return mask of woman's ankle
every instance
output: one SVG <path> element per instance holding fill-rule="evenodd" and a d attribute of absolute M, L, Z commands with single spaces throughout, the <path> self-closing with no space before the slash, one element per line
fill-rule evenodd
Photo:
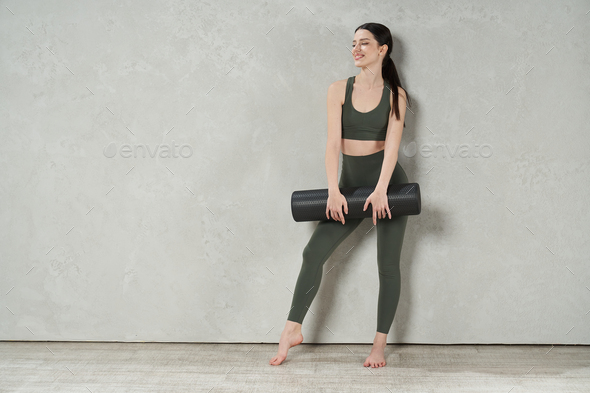
<path fill-rule="evenodd" d="M 284 330 L 288 332 L 301 332 L 301 330 L 302 324 L 298 323 L 293 321 L 287 320 Z"/>
<path fill-rule="evenodd" d="M 373 342 L 374 345 L 386 346 L 387 342 L 387 334 L 377 332 Z"/>

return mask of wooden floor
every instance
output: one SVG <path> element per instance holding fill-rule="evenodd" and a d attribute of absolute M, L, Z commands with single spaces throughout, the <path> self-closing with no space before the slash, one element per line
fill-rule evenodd
<path fill-rule="evenodd" d="M 370 345 L 330 345 L 302 344 L 291 349 L 285 362 L 278 367 L 267 364 L 276 352 L 278 344 L 204 344 L 73 342 L 0 342 L 0 392 L 226 392 L 474 392 L 514 393 L 525 392 L 590 392 L 590 346 L 470 345 L 388 345 L 385 351 L 387 365 L 382 368 L 366 368 L 361 365 L 370 351 Z"/>

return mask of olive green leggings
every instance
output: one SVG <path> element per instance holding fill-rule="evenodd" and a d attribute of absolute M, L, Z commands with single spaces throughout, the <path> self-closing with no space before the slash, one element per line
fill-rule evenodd
<path fill-rule="evenodd" d="M 345 225 L 338 221 L 320 220 L 302 254 L 303 258 L 302 266 L 296 284 L 290 311 L 287 319 L 301 324 L 319 288 L 322 277 L 324 263 L 338 246 L 355 230 L 364 219 L 345 219 Z M 377 317 L 377 331 L 386 334 L 388 333 L 394 318 L 399 300 L 401 280 L 400 273 L 400 256 L 407 219 L 407 215 L 387 217 L 382 219 L 377 218 L 377 258 L 379 278 L 379 291 Z M 355 156 L 343 155 L 342 169 L 339 187 L 346 187 L 372 185 L 377 185 L 384 157 L 384 149 L 374 154 L 362 156 Z M 391 178 L 389 184 L 409 183 L 406 174 L 398 161 Z"/>

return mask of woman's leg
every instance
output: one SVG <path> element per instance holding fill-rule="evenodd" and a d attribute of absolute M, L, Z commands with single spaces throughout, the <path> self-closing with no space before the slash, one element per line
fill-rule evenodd
<path fill-rule="evenodd" d="M 377 219 L 377 253 L 379 280 L 379 287 L 377 327 L 377 332 L 388 334 L 394 318 L 399 300 L 401 288 L 400 265 L 401 250 L 408 216 L 392 216 L 391 220 L 387 217 L 382 219 Z"/>
<path fill-rule="evenodd" d="M 388 216 L 382 219 L 377 219 L 377 257 L 380 288 L 379 292 L 378 305 L 377 332 L 388 334 L 396 312 L 401 290 L 400 261 L 401 252 L 408 216 L 403 216 L 393 216 L 390 220 Z M 397 163 L 391 178 L 390 184 L 401 184 L 408 183 L 408 179 L 401 165 Z"/>
<path fill-rule="evenodd" d="M 377 256 L 379 280 L 379 287 L 377 328 L 371 352 L 363 364 L 366 367 L 382 367 L 386 365 L 384 351 L 387 344 L 387 335 L 394 318 L 399 300 L 401 287 L 400 266 L 400 258 L 403 239 L 407 220 L 407 216 L 394 216 L 390 218 L 377 219 Z M 389 184 L 400 184 L 407 183 L 408 179 L 401 165 L 397 162 Z"/>
<path fill-rule="evenodd" d="M 337 221 L 320 221 L 314 231 L 302 254 L 303 258 L 301 269 L 296 284 L 288 320 L 301 324 L 319 288 L 323 273 L 323 266 L 325 262 L 342 241 L 356 229 L 363 219 L 345 219 L 345 225 Z"/>
<path fill-rule="evenodd" d="M 319 288 L 323 272 L 323 264 L 337 247 L 364 219 L 345 219 L 345 224 L 335 221 L 320 221 L 316 227 L 308 243 L 304 249 L 302 266 L 296 284 L 289 316 L 279 342 L 278 354 L 269 361 L 270 365 L 279 365 L 284 361 L 290 348 L 301 343 L 303 339 L 301 332 L 301 324 Z"/>

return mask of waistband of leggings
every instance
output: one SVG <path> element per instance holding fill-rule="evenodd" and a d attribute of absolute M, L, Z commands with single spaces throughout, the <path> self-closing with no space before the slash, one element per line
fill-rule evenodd
<path fill-rule="evenodd" d="M 342 152 L 343 158 L 344 159 L 345 159 L 349 161 L 364 161 L 376 159 L 382 159 L 384 156 L 384 149 L 377 152 L 367 155 L 356 156 L 343 154 Z"/>

